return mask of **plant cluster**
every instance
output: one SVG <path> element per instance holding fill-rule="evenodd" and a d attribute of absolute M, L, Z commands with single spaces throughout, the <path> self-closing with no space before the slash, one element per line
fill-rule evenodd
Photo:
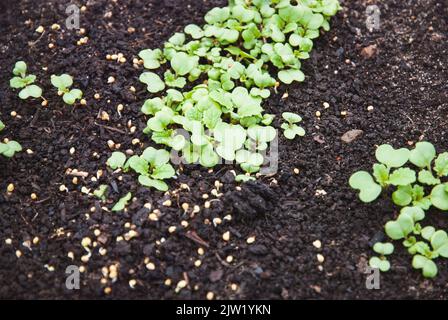
<path fill-rule="evenodd" d="M 9 142 L 1 143 L 0 141 L 0 155 L 5 156 L 3 157 L 9 158 L 13 157 L 16 152 L 18 152 L 22 151 L 22 147 L 21 146 L 18 142 L 14 141 L 7 141 Z M 5 127 L 4 123 L 0 120 L 0 133 Z"/>
<path fill-rule="evenodd" d="M 148 93 L 156 94 L 165 90 L 164 96 L 147 99 L 141 109 L 144 114 L 150 116 L 144 133 L 151 135 L 152 141 L 181 152 L 186 163 L 198 162 L 205 167 L 214 167 L 221 159 L 238 162 L 244 171 L 249 174 L 259 171 L 264 159 L 261 153 L 276 136 L 276 131 L 271 125 L 275 115 L 265 114 L 261 103 L 270 96 L 272 88 L 276 89 L 280 84 L 277 79 L 286 84 L 296 81 L 304 81 L 304 75 L 301 70 L 301 60 L 309 58 L 314 39 L 318 37 L 321 29 L 328 32 L 330 17 L 336 14 L 340 7 L 338 0 L 305 0 L 301 1 L 279 0 L 230 0 L 227 7 L 213 9 L 206 14 L 204 27 L 192 24 L 185 27 L 184 32 L 174 34 L 165 44 L 163 49 L 145 49 L 138 54 L 147 70 L 138 79 L 147 86 Z M 283 118 L 288 122 L 281 125 L 288 139 L 305 135 L 304 130 L 296 125 L 302 118 L 286 112 Z M 165 64 L 163 76 L 150 70 L 161 69 Z M 183 129 L 187 136 L 177 133 L 179 128 Z"/>
<path fill-rule="evenodd" d="M 19 98 L 24 99 L 28 99 L 29 97 L 38 98 L 42 96 L 42 90 L 38 85 L 32 84 L 36 81 L 36 76 L 31 74 L 27 74 L 27 64 L 23 61 L 17 61 L 13 70 L 14 77 L 10 81 L 10 87 L 17 89 L 21 89 L 19 93 Z"/>
<path fill-rule="evenodd" d="M 378 198 L 383 191 L 392 189 L 392 201 L 397 205 L 403 207 L 397 219 L 386 223 L 385 228 L 386 234 L 393 240 L 403 240 L 403 244 L 413 256 L 413 268 L 420 269 L 425 277 L 434 277 L 437 273 L 437 267 L 433 260 L 439 257 L 448 258 L 448 237 L 445 231 L 436 229 L 432 226 L 421 227 L 421 222 L 425 217 L 425 210 L 429 210 L 431 206 L 444 211 L 448 211 L 448 181 L 443 181 L 448 175 L 448 151 L 437 155 L 434 145 L 428 142 L 418 142 L 412 151 L 405 148 L 395 149 L 391 146 L 386 144 L 378 147 L 375 155 L 379 163 L 374 164 L 372 175 L 365 171 L 359 171 L 351 176 L 349 183 L 352 188 L 359 190 L 359 198 L 365 203 L 371 202 Z M 373 250 L 382 256 L 370 259 L 370 265 L 377 267 L 383 271 L 387 271 L 390 266 L 385 256 L 391 254 L 393 250 L 385 250 L 380 244 Z M 416 169 L 404 166 L 411 163 Z M 417 236 L 423 238 L 418 241 Z"/>

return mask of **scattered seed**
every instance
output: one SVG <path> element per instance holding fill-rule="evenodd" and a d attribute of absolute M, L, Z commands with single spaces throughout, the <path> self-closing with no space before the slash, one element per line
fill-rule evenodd
<path fill-rule="evenodd" d="M 320 111 L 316 111 L 316 117 L 321 117 L 321 112 Z"/>
<path fill-rule="evenodd" d="M 43 26 L 39 26 L 35 31 L 38 33 L 43 33 L 44 31 L 44 27 Z"/>
<path fill-rule="evenodd" d="M 323 255 L 321 254 L 317 254 L 317 259 L 319 263 L 323 263 L 325 259 Z"/>
<path fill-rule="evenodd" d="M 104 292 L 107 296 L 108 295 L 112 292 L 112 289 L 109 287 L 105 287 L 107 288 L 104 288 Z"/>
<path fill-rule="evenodd" d="M 238 289 L 238 285 L 234 283 L 232 283 L 230 287 L 232 291 L 237 291 Z"/>
<path fill-rule="evenodd" d="M 110 76 L 107 81 L 109 84 L 114 83 L 115 82 L 115 78 L 112 76 Z"/>
<path fill-rule="evenodd" d="M 195 267 L 200 267 L 202 263 L 201 260 L 200 261 L 199 259 L 194 262 Z"/>
<path fill-rule="evenodd" d="M 105 256 L 107 253 L 107 249 L 106 249 L 102 247 L 99 249 L 99 252 L 101 256 Z"/>
<path fill-rule="evenodd" d="M 300 172 L 301 171 L 297 168 L 293 168 L 295 169 L 293 170 L 295 174 L 299 174 Z"/>
<path fill-rule="evenodd" d="M 369 112 L 374 110 L 374 107 L 371 105 L 367 107 L 367 111 L 369 111 Z"/>
<path fill-rule="evenodd" d="M 315 240 L 313 243 L 313 245 L 315 248 L 319 249 L 323 246 L 322 245 L 320 240 Z"/>
<path fill-rule="evenodd" d="M 214 298 L 214 293 L 212 292 L 208 292 L 206 296 L 207 300 L 213 300 Z"/>
<path fill-rule="evenodd" d="M 15 187 L 13 183 L 9 183 L 11 184 L 8 184 L 7 188 L 7 192 L 12 193 L 14 191 Z"/>
<path fill-rule="evenodd" d="M 346 111 L 341 111 L 340 115 L 341 113 L 341 116 L 345 116 L 349 113 Z"/>
<path fill-rule="evenodd" d="M 233 256 L 229 255 L 231 256 L 227 256 L 226 258 L 226 262 L 228 263 L 231 263 L 233 260 L 234 259 Z"/>
<path fill-rule="evenodd" d="M 68 252 L 67 256 L 71 259 L 74 260 L 74 253 L 72 252 Z"/>
<path fill-rule="evenodd" d="M 185 228 L 187 228 L 189 224 L 187 221 L 183 220 L 182 222 L 181 220 L 181 225 Z"/>
<path fill-rule="evenodd" d="M 187 286 L 187 282 L 184 280 L 180 280 L 177 285 L 175 290 L 176 294 L 178 292 Z"/>
<path fill-rule="evenodd" d="M 255 242 L 256 238 L 255 236 L 252 236 L 250 237 L 245 241 L 249 244 L 251 244 Z"/>
<path fill-rule="evenodd" d="M 13 117 L 16 117 L 17 116 L 17 112 L 15 111 L 13 111 L 9 114 Z"/>
<path fill-rule="evenodd" d="M 206 254 L 205 253 L 204 249 L 200 247 L 200 249 L 199 247 L 197 251 L 198 253 L 198 254 L 202 256 L 202 255 Z"/>
<path fill-rule="evenodd" d="M 324 102 L 323 105 L 324 108 L 327 109 L 330 107 L 329 103 L 328 102 Z"/>
<path fill-rule="evenodd" d="M 171 286 L 172 282 L 172 280 L 170 279 L 166 279 L 164 282 L 165 286 Z"/>
<path fill-rule="evenodd" d="M 86 106 L 84 105 L 88 105 L 87 104 L 86 98 L 85 100 L 84 98 L 80 100 L 80 104 Z"/>
<path fill-rule="evenodd" d="M 129 286 L 133 289 L 134 289 L 137 283 L 138 282 L 134 279 L 130 279 L 132 280 L 129 280 Z"/>
<path fill-rule="evenodd" d="M 60 29 L 60 25 L 55 23 L 56 24 L 52 24 L 51 29 L 54 30 L 59 30 Z"/>
<path fill-rule="evenodd" d="M 22 256 L 22 252 L 20 250 L 16 250 L 16 252 L 15 253 L 17 258 L 20 258 Z"/>
<path fill-rule="evenodd" d="M 169 199 L 163 202 L 164 207 L 165 206 L 170 207 L 172 205 L 172 201 Z"/>
<path fill-rule="evenodd" d="M 100 94 L 96 93 L 94 95 L 94 99 L 99 100 L 100 98 Z"/>
<path fill-rule="evenodd" d="M 170 233 L 174 233 L 176 231 L 176 227 L 175 226 L 171 226 L 168 228 L 168 232 Z"/>
<path fill-rule="evenodd" d="M 91 244 L 92 243 L 90 238 L 88 237 L 86 237 L 82 239 L 81 245 L 85 248 L 90 246 Z"/>
<path fill-rule="evenodd" d="M 207 201 L 204 203 L 204 207 L 207 209 L 210 208 L 211 204 L 209 201 Z"/>
<path fill-rule="evenodd" d="M 150 262 L 146 264 L 146 268 L 151 271 L 155 270 L 156 267 L 154 263 Z"/>
<path fill-rule="evenodd" d="M 5 244 L 10 245 L 12 244 L 12 239 L 8 238 L 6 239 L 5 240 Z"/>
<path fill-rule="evenodd" d="M 37 195 L 34 193 L 31 194 L 31 199 L 33 200 L 37 200 Z"/>
<path fill-rule="evenodd" d="M 228 231 L 224 233 L 222 237 L 224 241 L 229 241 L 230 239 L 230 232 Z"/>
<path fill-rule="evenodd" d="M 222 219 L 218 217 L 217 217 L 212 220 L 214 225 L 216 226 L 221 224 L 222 223 Z"/>

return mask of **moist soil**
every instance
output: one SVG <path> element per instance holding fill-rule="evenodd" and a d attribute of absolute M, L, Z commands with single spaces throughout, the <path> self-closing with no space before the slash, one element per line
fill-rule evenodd
<path fill-rule="evenodd" d="M 177 179 L 169 181 L 170 191 L 166 194 L 139 186 L 133 174 L 115 174 L 104 165 L 111 152 L 107 143 L 108 139 L 139 154 L 150 142 L 142 133 L 146 120 L 139 108 L 148 96 L 138 79 L 142 69 L 133 67 L 132 61 L 141 49 L 161 47 L 170 35 L 192 22 L 202 24 L 204 14 L 213 7 L 225 5 L 226 0 L 130 0 L 73 2 L 86 7 L 79 18 L 85 34 L 65 28 L 67 1 L 20 0 L 0 3 L 0 100 L 0 118 L 7 126 L 0 137 L 18 140 L 25 149 L 10 160 L 0 160 L 0 298 L 43 299 L 119 298 L 132 299 L 203 299 L 212 291 L 215 299 L 364 299 L 447 298 L 448 264 L 439 259 L 439 275 L 429 281 L 411 267 L 411 257 L 397 244 L 390 272 L 381 275 L 381 290 L 367 290 L 365 270 L 373 242 L 384 239 L 383 224 L 399 213 L 387 194 L 372 204 L 362 204 L 346 182 L 354 171 L 372 168 L 375 145 L 390 143 L 396 147 L 408 146 L 422 139 L 433 142 L 439 151 L 448 150 L 448 8 L 445 1 L 427 0 L 342 1 L 343 9 L 331 22 L 332 30 L 317 39 L 310 59 L 303 62 L 306 82 L 282 88 L 264 104 L 267 111 L 278 116 L 285 110 L 302 114 L 307 136 L 290 141 L 280 137 L 278 174 L 236 187 L 230 166 L 218 166 L 212 172 L 197 166 L 181 166 Z M 14 63 L 23 59 L 28 63 L 30 73 L 35 74 L 48 102 L 47 108 L 35 100 L 21 101 L 8 85 Z M 70 73 L 75 79 L 75 87 L 83 90 L 88 105 L 65 106 L 49 82 L 50 74 Z M 70 265 L 82 267 L 80 290 L 67 290 L 65 269 Z M 379 29 L 371 32 L 366 27 L 366 7 L 377 4 L 381 12 Z M 82 192 L 83 187 L 94 190 L 101 184 L 109 185 L 108 201 L 103 202 Z M 112 205 L 127 192 L 132 192 L 134 200 L 123 213 L 110 212 Z M 447 230 L 448 220 L 444 213 L 432 209 L 428 214 L 428 223 Z M 341 142 L 341 135 L 352 129 L 363 130 L 362 134 L 350 143 Z M 87 253 L 80 243 L 85 236 L 94 241 L 89 261 L 80 260 Z M 89 173 L 75 184 L 66 169 L 74 169 Z M 106 60 L 106 55 L 120 53 L 127 59 L 126 63 Z M 112 279 L 102 273 L 112 265 L 116 266 L 118 277 Z M 155 209 L 161 210 L 159 221 L 148 220 L 148 214 Z M 188 285 L 177 293 L 174 289 L 180 280 L 186 280 Z M 211 194 L 216 181 L 220 181 L 219 198 Z M 102 111 L 109 113 L 109 122 L 97 118 Z M 5 192 L 9 183 L 16 185 L 13 194 Z M 34 31 L 40 24 L 46 29 L 42 35 Z M 87 44 L 76 45 L 83 36 L 89 37 Z M 139 235 L 127 240 L 131 227 Z M 61 24 L 62 30 L 50 30 L 53 23 Z M 145 268 L 149 260 L 155 265 L 154 271 Z M 211 221 L 220 217 L 224 222 L 215 226 Z M 257 238 L 251 245 L 245 242 L 251 235 Z M 112 84 L 106 83 L 110 75 L 117 80 Z M 321 249 L 312 245 L 315 240 L 321 241 Z M 123 112 L 117 113 L 118 104 L 124 104 Z M 142 144 L 132 145 L 132 139 L 140 139 Z M 324 257 L 324 262 L 318 262 L 317 253 Z M 65 185 L 68 191 L 60 192 L 60 185 Z M 30 198 L 31 193 L 37 193 L 37 201 Z M 222 240 L 228 230 L 230 241 Z M 177 228 L 172 234 L 168 230 L 170 225 Z M 104 174 L 94 181 L 98 170 Z M 172 206 L 162 205 L 169 198 Z M 193 214 L 195 204 L 201 211 Z"/>

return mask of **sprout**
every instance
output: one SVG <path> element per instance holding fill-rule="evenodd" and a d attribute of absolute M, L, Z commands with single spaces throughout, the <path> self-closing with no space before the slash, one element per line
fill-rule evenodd
<path fill-rule="evenodd" d="M 286 112 L 282 114 L 283 119 L 287 121 L 287 123 L 282 123 L 281 127 L 284 131 L 284 135 L 287 139 L 292 140 L 297 136 L 304 136 L 305 134 L 305 130 L 301 127 L 296 124 L 302 121 L 302 118 L 298 115 L 293 113 L 287 112 Z"/>
<path fill-rule="evenodd" d="M 59 76 L 53 75 L 51 77 L 51 81 L 52 85 L 58 89 L 58 92 L 62 94 L 64 102 L 69 105 L 73 105 L 76 101 L 81 99 L 83 94 L 81 90 L 77 89 L 69 89 L 73 84 L 73 77 L 67 74 L 63 74 Z"/>
<path fill-rule="evenodd" d="M 17 61 L 13 70 L 14 77 L 10 80 L 10 87 L 17 89 L 22 89 L 19 93 L 19 98 L 24 99 L 28 99 L 29 97 L 38 98 L 42 96 L 42 89 L 38 86 L 34 84 L 36 77 L 35 75 L 26 75 L 27 69 L 27 64 L 23 61 Z"/>

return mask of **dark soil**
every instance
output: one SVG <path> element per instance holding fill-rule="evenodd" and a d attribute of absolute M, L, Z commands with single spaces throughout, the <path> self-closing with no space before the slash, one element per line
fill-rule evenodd
<path fill-rule="evenodd" d="M 307 136 L 293 141 L 280 140 L 280 161 L 277 175 L 244 185 L 238 192 L 228 167 L 218 167 L 212 172 L 196 167 L 185 167 L 170 185 L 170 193 L 165 194 L 137 186 L 135 175 L 125 174 L 121 178 L 106 169 L 105 163 L 109 155 L 108 139 L 121 144 L 121 150 L 132 149 L 138 153 L 150 142 L 141 132 L 146 123 L 139 109 L 147 94 L 137 80 L 141 71 L 133 67 L 132 60 L 142 48 L 159 48 L 171 34 L 189 23 L 200 23 L 208 9 L 225 4 L 226 0 L 108 0 L 86 1 L 87 10 L 81 13 L 81 25 L 89 38 L 87 45 L 75 45 L 83 35 L 64 29 L 66 1 L 21 0 L 0 2 L 0 117 L 7 126 L 1 137 L 17 140 L 34 154 L 23 152 L 10 160 L 0 159 L 0 298 L 55 298 L 204 299 L 209 291 L 218 299 L 389 298 L 447 298 L 448 264 L 440 261 L 438 278 L 426 280 L 410 266 L 410 257 L 400 247 L 391 258 L 393 269 L 381 277 L 381 290 L 366 290 L 364 271 L 374 238 L 379 240 L 384 223 L 398 213 L 387 196 L 369 205 L 362 204 L 346 183 L 350 175 L 360 169 L 369 169 L 374 160 L 375 146 L 384 142 L 399 147 L 423 139 L 433 142 L 441 152 L 448 149 L 448 9 L 444 0 L 425 0 L 343 1 L 344 10 L 332 20 L 332 30 L 317 41 L 311 59 L 303 63 L 307 81 L 286 88 L 290 97 L 282 99 L 284 91 L 270 99 L 265 107 L 273 114 L 290 111 L 303 115 Z M 14 62 L 24 59 L 43 88 L 49 106 L 41 107 L 38 101 L 21 101 L 8 85 Z M 49 83 L 50 74 L 69 73 L 75 77 L 75 85 L 84 91 L 88 106 L 65 106 Z M 80 290 L 70 291 L 65 288 L 65 268 L 70 265 L 84 266 Z M 377 4 L 382 12 L 380 30 L 369 32 L 365 24 L 365 10 L 369 4 Z M 83 186 L 93 190 L 104 182 L 112 187 L 106 204 L 80 192 Z M 114 213 L 105 210 L 129 190 L 135 198 L 126 212 Z M 445 230 L 448 226 L 446 214 L 430 210 L 428 221 Z M 80 260 L 87 253 L 80 244 L 85 236 L 98 243 L 87 263 Z M 363 134 L 350 144 L 341 142 L 341 135 L 352 129 L 363 129 Z M 118 279 L 103 281 L 102 267 L 118 265 Z M 73 184 L 67 168 L 88 172 L 89 176 Z M 149 221 L 145 202 L 162 212 L 158 222 Z M 106 54 L 121 53 L 127 58 L 124 64 L 106 60 Z M 116 242 L 130 230 L 127 222 L 138 232 L 137 238 Z M 370 58 L 362 57 L 362 49 L 372 45 L 377 45 L 377 52 Z M 210 194 L 216 180 L 223 182 L 220 199 Z M 231 214 L 232 219 L 217 226 L 205 222 Z M 176 294 L 174 289 L 181 279 L 188 279 L 188 286 Z M 109 113 L 110 121 L 97 119 L 100 110 Z M 155 271 L 145 268 L 145 257 L 155 264 Z M 100 168 L 105 172 L 96 182 L 91 180 Z M 204 193 L 209 195 L 210 209 L 204 208 Z M 33 32 L 40 24 L 46 28 L 43 35 Z M 17 188 L 12 194 L 5 193 L 10 182 Z M 134 135 L 129 131 L 128 120 L 138 128 Z M 223 241 L 222 233 L 231 232 L 230 242 Z M 245 240 L 254 234 L 257 240 L 249 246 Z M 50 30 L 54 22 L 64 27 L 59 31 Z M 146 144 L 140 146 L 131 145 L 136 137 Z M 319 252 L 326 259 L 321 265 L 315 257 Z M 323 243 L 320 250 L 312 245 L 318 238 Z M 120 102 L 125 107 L 121 115 L 115 109 Z M 172 200 L 171 208 L 161 205 L 167 198 Z M 192 214 L 193 205 L 200 205 L 200 213 Z M 24 245 L 36 237 L 40 238 L 38 244 Z M 106 84 L 109 76 L 117 78 L 114 84 Z M 190 205 L 187 213 L 180 207 L 184 202 Z M 134 289 L 128 284 L 131 279 L 138 280 Z M 205 250 L 204 256 L 197 255 L 199 246 Z M 169 226 L 177 226 L 176 232 L 168 233 Z M 193 264 L 198 258 L 203 262 L 199 268 Z M 94 236 L 94 229 L 102 230 L 100 237 Z M 30 200 L 31 192 L 38 195 L 38 200 Z M 189 222 L 187 229 L 181 226 L 183 219 Z M 235 257 L 231 263 L 225 262 L 228 255 Z M 69 192 L 58 191 L 63 183 Z M 16 111 L 21 117 L 11 117 L 11 111 Z M 104 256 L 99 253 L 101 247 L 108 251 Z M 102 96 L 99 100 L 92 98 L 96 92 Z M 166 279 L 172 279 L 170 287 L 164 284 Z M 75 255 L 73 261 L 67 256 L 70 251 Z M 191 190 L 179 188 L 184 182 Z M 135 94 L 128 89 L 136 86 Z M 9 237 L 13 244 L 4 243 Z"/>

